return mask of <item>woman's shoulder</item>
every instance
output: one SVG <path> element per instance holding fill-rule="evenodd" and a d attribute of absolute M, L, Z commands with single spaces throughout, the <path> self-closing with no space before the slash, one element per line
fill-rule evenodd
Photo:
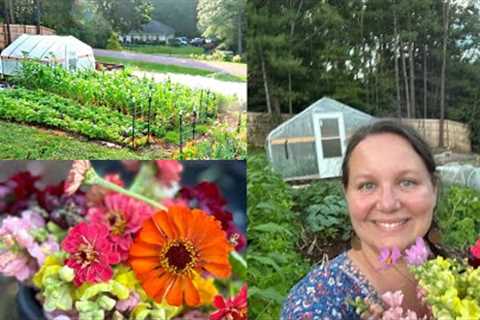
<path fill-rule="evenodd" d="M 365 297 L 371 294 L 371 289 L 365 281 L 360 276 L 353 267 L 346 253 L 342 253 L 331 261 L 327 261 L 312 269 L 307 276 L 306 276 L 292 288 L 283 306 L 282 315 L 281 319 L 293 319 L 297 320 L 302 319 L 356 319 L 354 308 L 348 303 L 356 297 Z"/>

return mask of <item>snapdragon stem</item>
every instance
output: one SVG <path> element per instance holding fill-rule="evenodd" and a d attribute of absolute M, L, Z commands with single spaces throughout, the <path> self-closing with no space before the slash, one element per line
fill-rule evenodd
<path fill-rule="evenodd" d="M 96 185 L 98 185 L 106 189 L 126 195 L 144 202 L 150 205 L 155 208 L 163 210 L 167 210 L 167 208 L 163 205 L 153 200 L 135 192 L 133 192 L 117 185 L 106 180 L 97 175 L 93 180 L 91 184 Z"/>

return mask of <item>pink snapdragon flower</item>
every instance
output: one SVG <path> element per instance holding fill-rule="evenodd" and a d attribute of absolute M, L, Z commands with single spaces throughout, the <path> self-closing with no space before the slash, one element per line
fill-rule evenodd
<path fill-rule="evenodd" d="M 74 269 L 75 273 L 74 284 L 78 286 L 85 282 L 89 282 L 93 283 L 107 281 L 112 278 L 113 272 L 111 265 L 116 264 L 120 262 L 120 255 L 113 250 L 113 245 L 109 239 L 109 229 L 103 224 L 90 224 L 83 222 L 71 228 L 62 243 L 62 249 L 70 254 L 69 258 L 66 261 L 66 265 Z"/>
<path fill-rule="evenodd" d="M 396 247 L 390 248 L 392 249 L 388 248 L 384 247 L 386 248 L 382 248 L 380 254 L 379 259 L 382 265 L 382 269 L 387 269 L 391 267 L 395 264 L 396 264 L 398 260 L 401 256 L 400 250 Z"/>
<path fill-rule="evenodd" d="M 409 248 L 405 250 L 405 259 L 407 263 L 411 265 L 418 266 L 426 262 L 430 254 L 430 252 L 425 242 L 422 237 L 417 237 L 415 245 L 413 245 Z"/>
<path fill-rule="evenodd" d="M 385 310 L 382 316 L 381 320 L 417 320 L 419 319 L 416 313 L 408 309 L 405 313 L 401 306 L 404 298 L 403 294 L 400 290 L 395 292 L 388 292 L 384 293 L 381 297 L 383 301 L 386 305 L 388 309 Z"/>
<path fill-rule="evenodd" d="M 116 304 L 116 309 L 122 312 L 129 311 L 133 310 L 137 305 L 140 301 L 140 297 L 138 293 L 136 292 L 131 292 L 128 298 L 124 300 L 119 300 Z"/>
<path fill-rule="evenodd" d="M 128 259 L 128 252 L 131 245 L 136 234 L 140 229 L 143 223 L 146 219 L 150 218 L 153 213 L 153 209 L 145 203 L 121 194 L 112 193 L 105 196 L 102 206 L 93 207 L 89 209 L 87 216 L 93 223 L 102 224 L 106 226 L 109 232 L 109 238 L 113 245 L 113 250 L 119 254 L 122 261 Z"/>
<path fill-rule="evenodd" d="M 37 213 L 33 211 L 24 211 L 21 218 L 17 217 L 8 217 L 3 220 L 0 229 L 0 237 L 2 244 L 0 251 L 0 271 L 7 276 L 15 277 L 20 281 L 24 281 L 31 277 L 37 271 L 38 266 L 42 264 L 46 256 L 60 249 L 57 242 L 52 238 L 47 238 L 47 240 L 41 243 L 37 242 L 30 232 L 35 229 L 44 227 L 45 223 L 42 217 Z"/>

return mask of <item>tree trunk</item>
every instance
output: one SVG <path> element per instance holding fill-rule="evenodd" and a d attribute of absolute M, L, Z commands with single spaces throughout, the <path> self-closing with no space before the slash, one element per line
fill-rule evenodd
<path fill-rule="evenodd" d="M 300 16 L 301 11 L 303 4 L 303 0 L 300 0 L 295 16 L 290 22 L 289 45 L 289 58 L 293 57 L 292 56 L 293 38 L 295 30 L 296 22 L 296 21 Z M 289 67 L 288 70 L 288 103 L 289 113 L 293 115 L 292 87 L 292 74 L 291 67 Z M 293 9 L 293 3 L 291 0 L 289 4 L 291 9 L 292 7 Z"/>
<path fill-rule="evenodd" d="M 444 130 L 445 108 L 445 98 L 446 64 L 447 47 L 448 29 L 448 19 L 449 1 L 445 0 L 443 3 L 443 38 L 442 61 L 441 73 L 440 106 L 440 122 L 439 143 L 439 147 L 444 147 Z"/>
<path fill-rule="evenodd" d="M 238 16 L 238 25 L 237 29 L 238 33 L 238 37 L 237 35 L 238 41 L 237 46 L 238 54 L 241 55 L 243 54 L 243 48 L 242 44 L 243 38 L 243 27 L 242 20 L 243 22 L 242 16 L 240 13 Z"/>
<path fill-rule="evenodd" d="M 424 88 L 424 95 L 423 99 L 424 104 L 423 117 L 425 120 L 427 117 L 427 89 L 428 91 L 427 84 L 427 53 L 428 47 L 425 43 L 424 48 L 424 62 L 423 60 L 424 70 L 423 80 Z"/>
<path fill-rule="evenodd" d="M 401 40 L 400 43 L 400 52 L 402 61 L 403 73 L 404 80 L 405 94 L 406 100 L 405 98 L 406 104 L 407 114 L 407 118 L 410 118 L 411 116 L 410 102 L 409 87 L 408 81 L 407 70 L 404 52 L 403 51 L 403 44 Z"/>
<path fill-rule="evenodd" d="M 411 116 L 412 118 L 416 118 L 415 94 L 415 80 L 414 59 L 414 42 L 411 42 L 409 46 L 409 54 L 410 74 L 410 86 L 411 106 Z"/>
<path fill-rule="evenodd" d="M 397 20 L 396 11 L 394 8 L 394 36 L 395 40 L 394 55 L 395 77 L 396 88 L 397 113 L 398 118 L 402 117 L 401 109 L 400 90 L 399 70 L 398 61 L 398 57 L 397 57 L 399 49 L 399 40 L 397 30 Z"/>
<path fill-rule="evenodd" d="M 40 26 L 40 5 L 39 1 L 41 0 L 35 0 L 35 12 L 36 30 L 36 34 L 39 35 L 40 35 L 41 31 Z"/>
<path fill-rule="evenodd" d="M 262 49 L 260 49 L 260 53 L 259 51 L 260 57 L 261 65 L 263 81 L 264 83 L 264 88 L 266 97 L 267 109 L 268 113 L 271 114 L 272 112 L 271 102 L 269 89 L 267 71 L 266 72 L 265 59 L 264 54 Z"/>
<path fill-rule="evenodd" d="M 15 24 L 15 19 L 13 7 L 13 3 L 12 0 L 6 0 L 7 3 L 8 1 L 8 7 L 9 23 L 11 24 Z"/>

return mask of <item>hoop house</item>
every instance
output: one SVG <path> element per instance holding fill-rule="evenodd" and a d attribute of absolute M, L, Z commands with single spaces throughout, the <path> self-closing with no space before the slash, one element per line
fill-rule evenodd
<path fill-rule="evenodd" d="M 72 36 L 40 35 L 31 35 L 23 34 L 2 51 L 0 55 L 1 61 L 1 72 L 6 75 L 13 75 L 19 71 L 22 61 L 29 60 L 37 60 L 49 64 L 60 64 L 66 69 L 72 71 L 83 69 L 95 70 L 95 61 L 93 51 L 91 47 Z"/>
<path fill-rule="evenodd" d="M 346 148 L 346 141 L 357 128 L 376 119 L 372 116 L 332 99 L 325 97 L 317 101 L 300 113 L 280 125 L 270 132 L 266 140 L 267 153 L 273 167 L 282 175 L 285 180 L 299 180 L 335 177 L 340 176 L 342 159 Z"/>

